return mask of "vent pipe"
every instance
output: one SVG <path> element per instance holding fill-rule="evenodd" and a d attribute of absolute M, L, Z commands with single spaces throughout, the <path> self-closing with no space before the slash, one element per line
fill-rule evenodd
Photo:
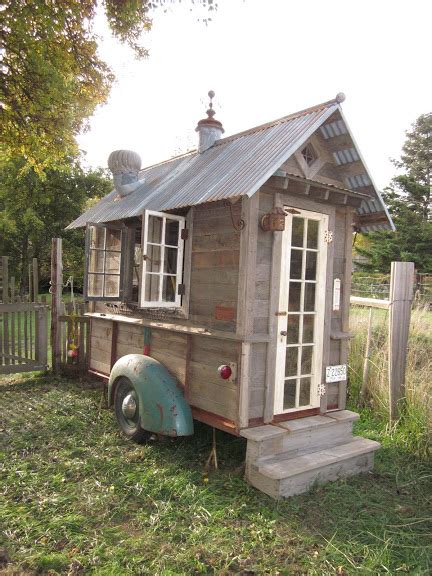
<path fill-rule="evenodd" d="M 198 151 L 201 153 L 213 146 L 215 142 L 219 140 L 224 132 L 222 123 L 214 119 L 215 112 L 213 109 L 212 100 L 215 94 L 212 90 L 207 93 L 210 98 L 209 108 L 207 111 L 207 118 L 200 120 L 195 130 L 199 133 L 199 138 Z"/>
<path fill-rule="evenodd" d="M 141 168 L 141 158 L 136 152 L 128 150 L 117 150 L 110 153 L 108 159 L 108 166 L 113 175 L 114 187 L 121 197 L 127 195 L 139 187 L 144 181 L 144 179 L 139 180 L 138 176 Z"/>

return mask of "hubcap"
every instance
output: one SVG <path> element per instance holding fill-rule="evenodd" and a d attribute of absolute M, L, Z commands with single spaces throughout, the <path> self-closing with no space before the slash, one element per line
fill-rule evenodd
<path fill-rule="evenodd" d="M 134 397 L 130 392 L 124 399 L 122 403 L 122 411 L 124 416 L 128 419 L 133 419 L 136 413 L 137 406 L 136 401 Z"/>

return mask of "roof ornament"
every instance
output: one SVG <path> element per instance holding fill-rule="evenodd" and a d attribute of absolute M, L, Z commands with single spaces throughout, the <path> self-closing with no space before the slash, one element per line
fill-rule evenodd
<path fill-rule="evenodd" d="M 339 92 L 336 96 L 335 98 L 336 102 L 340 104 L 346 100 L 346 96 L 343 92 Z"/>
<path fill-rule="evenodd" d="M 110 153 L 108 160 L 108 166 L 112 173 L 113 174 L 114 186 L 120 197 L 126 196 L 143 184 L 145 178 L 139 178 L 139 173 L 141 166 L 141 158 L 136 152 L 128 150 L 117 150 Z"/>
<path fill-rule="evenodd" d="M 214 118 L 215 114 L 213 107 L 213 99 L 215 95 L 215 91 L 211 90 L 207 93 L 210 99 L 209 106 L 207 112 L 207 118 L 200 120 L 195 130 L 199 133 L 199 138 L 198 151 L 201 153 L 213 146 L 217 140 L 219 140 L 224 131 L 222 123 Z"/>

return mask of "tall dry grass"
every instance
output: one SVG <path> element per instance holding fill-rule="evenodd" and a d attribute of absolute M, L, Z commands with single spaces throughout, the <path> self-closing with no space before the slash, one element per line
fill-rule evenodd
<path fill-rule="evenodd" d="M 432 453 L 432 313 L 425 308 L 417 308 L 412 311 L 407 357 L 405 397 L 400 404 L 400 419 L 392 428 L 406 435 L 406 442 L 417 455 L 428 458 Z M 389 409 L 388 382 L 388 311 L 376 309 L 373 312 L 370 368 L 365 397 L 361 397 L 362 378 L 365 355 L 369 309 L 353 306 L 351 310 L 351 330 L 355 335 L 351 342 L 349 361 L 349 389 L 350 401 L 354 406 L 369 405 L 378 416 L 388 419 Z"/>

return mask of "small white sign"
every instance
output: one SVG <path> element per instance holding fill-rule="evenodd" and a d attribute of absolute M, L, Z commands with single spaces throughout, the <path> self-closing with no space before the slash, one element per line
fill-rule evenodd
<path fill-rule="evenodd" d="M 335 280 L 334 278 L 333 297 L 333 310 L 335 311 L 339 311 L 340 309 L 340 299 L 341 287 L 341 283 L 340 279 L 336 278 Z"/>
<path fill-rule="evenodd" d="M 347 365 L 336 365 L 332 366 L 326 366 L 326 383 L 329 383 L 343 381 L 347 379 Z"/>

